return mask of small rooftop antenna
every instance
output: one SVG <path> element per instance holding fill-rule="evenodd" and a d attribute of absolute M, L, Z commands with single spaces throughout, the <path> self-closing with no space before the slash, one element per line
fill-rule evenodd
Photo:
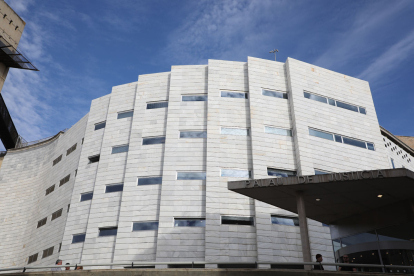
<path fill-rule="evenodd" d="M 279 52 L 278 49 L 275 49 L 269 52 L 270 53 L 274 53 L 275 55 L 275 62 L 276 60 L 276 52 Z"/>

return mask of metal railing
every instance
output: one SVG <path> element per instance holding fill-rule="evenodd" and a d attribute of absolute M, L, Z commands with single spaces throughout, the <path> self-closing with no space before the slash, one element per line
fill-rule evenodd
<path fill-rule="evenodd" d="M 24 138 L 19 135 L 18 142 L 17 140 L 16 144 L 15 148 L 21 148 L 29 146 L 43 142 L 48 140 L 56 136 L 57 134 L 53 135 L 48 137 L 33 141 L 27 142 Z M 58 133 L 65 133 L 67 130 L 67 128 L 63 130 Z"/>
<path fill-rule="evenodd" d="M 13 271 L 20 270 L 24 272 L 31 269 L 37 270 L 42 269 L 46 269 L 71 267 L 76 268 L 81 266 L 84 267 L 93 267 L 108 266 L 112 268 L 114 266 L 119 267 L 130 268 L 132 269 L 146 266 L 167 265 L 185 265 L 189 268 L 199 265 L 238 265 L 255 264 L 256 268 L 251 269 L 261 269 L 256 265 L 277 265 L 290 266 L 301 265 L 306 266 L 321 265 L 326 266 L 364 268 L 378 268 L 383 269 L 384 273 L 388 269 L 399 269 L 414 270 L 414 266 L 390 265 L 361 264 L 356 264 L 352 263 L 348 264 L 344 263 L 330 263 L 308 262 L 257 262 L 253 263 L 243 262 L 205 262 L 201 261 L 191 262 L 144 262 L 134 261 L 132 262 L 126 262 L 104 263 L 90 263 L 70 265 L 37 266 L 28 266 L 20 267 L 4 268 L 0 269 L 0 272 L 5 271 Z"/>

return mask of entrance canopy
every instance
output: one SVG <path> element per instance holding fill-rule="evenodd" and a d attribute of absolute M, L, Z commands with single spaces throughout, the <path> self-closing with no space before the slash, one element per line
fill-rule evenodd
<path fill-rule="evenodd" d="M 393 169 L 336 173 L 320 175 L 298 176 L 237 181 L 228 182 L 228 189 L 269 204 L 292 212 L 297 213 L 296 193 L 302 190 L 306 208 L 306 216 L 322 223 L 331 224 L 338 220 L 349 217 L 382 207 L 390 205 L 414 198 L 414 172 L 401 167 L 401 169 Z"/>

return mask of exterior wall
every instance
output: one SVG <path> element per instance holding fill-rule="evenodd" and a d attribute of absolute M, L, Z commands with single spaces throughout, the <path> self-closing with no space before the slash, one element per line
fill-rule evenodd
<path fill-rule="evenodd" d="M 37 265 L 52 265 L 59 255 L 59 248 L 65 227 L 68 210 L 68 205 L 71 201 L 71 197 L 82 144 L 81 144 L 88 116 L 87 115 L 66 132 L 42 144 L 14 150 L 9 150 L 4 159 L 0 172 L 0 194 L 2 198 L 0 202 L 0 253 L 0 267 L 22 266 L 27 264 L 28 256 L 39 253 Z M 43 250 L 53 246 L 54 248 L 52 256 L 42 259 Z M 51 222 L 51 214 L 63 207 L 62 215 Z M 70 181 L 59 187 L 59 181 L 70 173 Z M 77 149 L 67 156 L 65 151 L 77 142 Z M 45 196 L 45 190 L 55 183 L 55 191 Z M 47 216 L 47 224 L 37 228 L 37 222 Z M 62 154 L 62 160 L 53 167 L 53 160 Z"/>
<path fill-rule="evenodd" d="M 395 143 L 391 140 L 385 135 L 383 135 L 383 143 L 385 147 L 387 153 L 388 159 L 387 158 L 388 164 L 387 168 L 393 168 L 392 164 L 391 159 L 393 159 L 395 169 L 396 168 L 403 168 L 403 167 L 411 170 L 414 171 L 414 157 L 410 155 L 410 154 L 397 144 Z M 398 136 L 399 139 L 402 136 Z"/>
<path fill-rule="evenodd" d="M 395 136 L 399 139 L 404 143 L 410 147 L 410 148 L 414 150 L 414 137 L 408 136 Z"/>

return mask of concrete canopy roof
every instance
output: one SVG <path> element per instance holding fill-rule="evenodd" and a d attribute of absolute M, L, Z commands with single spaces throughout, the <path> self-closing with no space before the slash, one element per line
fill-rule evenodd
<path fill-rule="evenodd" d="M 297 176 L 281 178 L 272 178 L 253 180 L 248 180 L 228 182 L 228 189 L 269 204 L 292 212 L 297 213 L 296 196 L 296 192 L 303 191 L 307 217 L 327 224 L 331 224 L 338 220 L 409 199 L 414 198 L 414 172 L 401 167 L 401 169 L 393 169 L 337 173 L 321 175 L 303 176 Z M 382 194 L 382 198 L 377 196 Z"/>

